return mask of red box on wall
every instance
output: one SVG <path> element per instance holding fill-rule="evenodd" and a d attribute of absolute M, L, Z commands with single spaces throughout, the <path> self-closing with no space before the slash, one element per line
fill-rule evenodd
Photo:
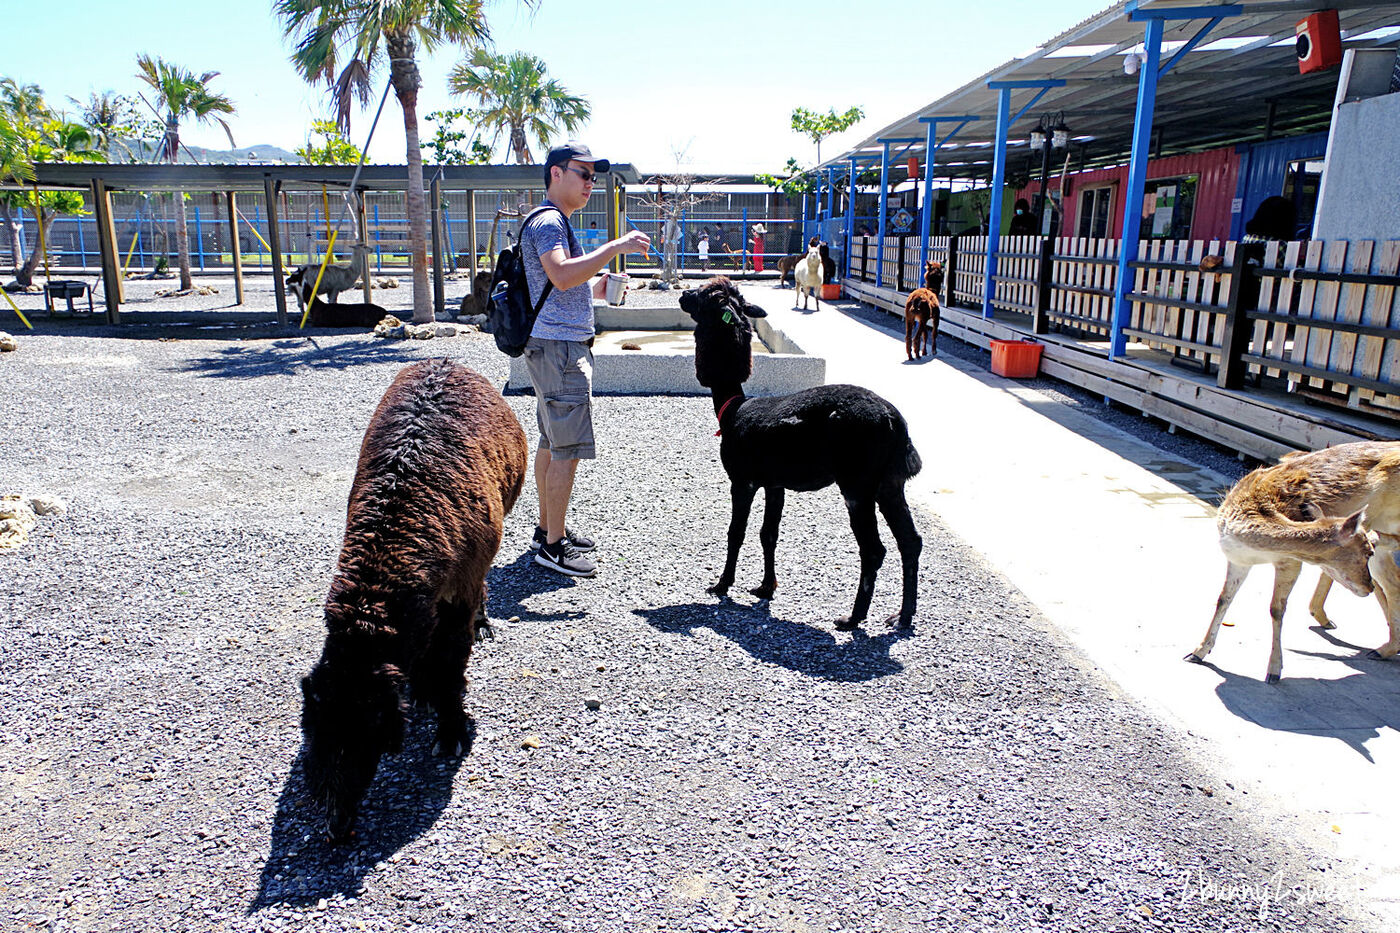
<path fill-rule="evenodd" d="M 1342 52 L 1338 15 L 1336 9 L 1319 11 L 1298 22 L 1295 27 L 1296 49 L 1300 72 L 1304 74 L 1329 68 L 1341 64 Z"/>

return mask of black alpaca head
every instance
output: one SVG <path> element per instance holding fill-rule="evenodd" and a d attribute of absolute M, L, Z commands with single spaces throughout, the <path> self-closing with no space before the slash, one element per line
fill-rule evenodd
<path fill-rule="evenodd" d="M 683 292 L 680 298 L 681 308 L 695 320 L 696 372 L 699 383 L 707 388 L 726 387 L 743 383 L 751 374 L 752 361 L 751 354 L 752 328 L 747 319 L 767 316 L 763 309 L 744 300 L 738 289 L 726 276 L 716 276 L 698 288 Z"/>
<path fill-rule="evenodd" d="M 336 842 L 345 840 L 353 829 L 360 803 L 375 774 L 381 755 L 397 753 L 401 749 L 406 714 L 401 693 L 402 675 L 394 665 L 384 664 L 356 677 L 322 660 L 301 683 L 303 695 L 302 728 L 305 746 L 304 770 L 311 796 L 325 806 L 327 836 Z"/>

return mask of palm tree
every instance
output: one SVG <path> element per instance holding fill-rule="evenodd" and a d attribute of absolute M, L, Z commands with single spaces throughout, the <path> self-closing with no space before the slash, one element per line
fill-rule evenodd
<path fill-rule="evenodd" d="M 542 148 L 548 148 L 551 135 L 558 132 L 573 133 L 589 119 L 591 110 L 586 98 L 571 94 L 557 79 L 547 78 L 544 60 L 527 53 L 496 54 L 486 49 L 477 48 L 449 74 L 449 88 L 453 93 L 474 98 L 481 106 L 481 126 L 496 131 L 491 144 L 493 149 L 502 132 L 507 132 L 512 153 L 517 164 L 533 164 L 534 160 L 527 137 L 533 135 Z"/>
<path fill-rule="evenodd" d="M 173 164 L 177 161 L 180 146 L 179 125 L 182 118 L 191 117 L 198 123 L 217 122 L 226 131 L 231 147 L 236 146 L 227 122 L 217 114 L 232 114 L 235 108 L 229 97 L 212 92 L 207 85 L 220 72 L 212 71 L 199 75 L 161 59 L 142 54 L 137 57 L 139 72 L 137 76 L 155 91 L 157 109 L 165 112 L 165 134 L 159 145 L 157 156 Z M 175 191 L 177 229 L 177 249 L 180 290 L 187 291 L 193 287 L 190 266 L 188 232 L 183 191 Z"/>
<path fill-rule="evenodd" d="M 285 34 L 296 44 L 290 60 L 308 82 L 325 81 L 330 88 L 340 130 L 348 132 L 351 107 L 357 99 L 362 106 L 369 102 L 371 75 L 378 62 L 387 57 L 390 81 L 402 110 L 406 141 L 407 183 L 407 208 L 414 302 L 413 321 L 421 323 L 434 319 L 427 274 L 427 212 L 416 102 L 422 82 L 415 56 L 419 47 L 430 52 L 442 42 L 474 43 L 488 41 L 489 33 L 482 11 L 483 0 L 275 0 L 274 11 L 283 20 Z"/>
<path fill-rule="evenodd" d="M 142 122 L 131 99 L 110 90 L 99 92 L 90 92 L 86 103 L 70 96 L 69 100 L 78 110 L 83 123 L 90 129 L 97 147 L 111 160 L 119 147 L 126 155 L 135 162 L 136 158 L 131 148 L 124 140 L 136 134 L 138 124 Z"/>

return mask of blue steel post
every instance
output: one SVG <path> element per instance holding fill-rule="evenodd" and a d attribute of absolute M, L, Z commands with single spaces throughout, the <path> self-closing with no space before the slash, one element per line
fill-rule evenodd
<path fill-rule="evenodd" d="M 1116 359 L 1126 354 L 1126 336 L 1124 329 L 1129 322 L 1132 263 L 1138 258 L 1138 253 L 1147 165 L 1159 70 L 1160 48 L 1164 22 L 1157 17 L 1146 21 L 1145 39 L 1146 61 L 1141 67 L 1128 180 L 1125 191 L 1122 235 L 1110 338 L 1109 359 Z"/>
<path fill-rule="evenodd" d="M 78 238 L 80 259 L 80 264 L 86 268 L 86 253 L 82 227 L 83 229 L 82 217 L 80 216 L 75 218 L 76 222 Z"/>
<path fill-rule="evenodd" d="M 987 234 L 986 261 L 983 308 L 983 319 L 992 319 L 1002 207 L 1002 191 L 1005 180 L 1006 147 L 1010 121 L 1010 87 L 1003 87 L 999 91 L 993 179 L 990 192 L 989 227 Z"/>
<path fill-rule="evenodd" d="M 929 240 L 932 234 L 931 225 L 933 214 L 933 168 L 937 149 L 936 142 L 937 119 L 929 121 L 927 125 L 923 195 L 923 209 L 920 220 L 920 262 L 916 279 L 922 276 L 928 260 Z"/>
<path fill-rule="evenodd" d="M 854 225 L 856 194 L 856 160 L 853 156 L 850 160 L 847 194 L 847 203 L 845 233 L 845 247 L 844 256 L 845 264 L 844 277 L 849 277 L 850 275 L 854 236 Z"/>
<path fill-rule="evenodd" d="M 826 222 L 828 227 L 832 222 L 832 200 L 835 186 L 832 183 L 832 170 L 827 167 L 826 174 Z M 821 238 L 826 241 L 826 236 Z"/>
<path fill-rule="evenodd" d="M 741 274 L 747 269 L 748 263 L 748 257 L 749 227 L 747 215 L 747 207 L 742 210 L 742 229 L 741 240 L 742 254 L 740 270 Z"/>
<path fill-rule="evenodd" d="M 194 206 L 195 233 L 195 240 L 198 250 L 199 267 L 202 272 L 205 268 L 204 261 L 204 253 L 202 235 L 202 229 L 200 213 L 198 206 Z"/>
<path fill-rule="evenodd" d="M 884 245 L 887 217 L 887 206 L 890 142 L 883 142 L 878 211 L 876 287 L 882 287 L 883 281 L 883 267 Z"/>

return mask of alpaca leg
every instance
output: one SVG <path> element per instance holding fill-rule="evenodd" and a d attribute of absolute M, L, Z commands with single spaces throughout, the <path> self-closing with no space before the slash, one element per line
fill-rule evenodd
<path fill-rule="evenodd" d="M 1336 625 L 1327 617 L 1324 604 L 1333 582 L 1331 577 L 1324 572 L 1320 577 L 1309 605 L 1309 612 L 1318 623 L 1324 630 L 1336 629 Z"/>
<path fill-rule="evenodd" d="M 875 514 L 875 500 L 866 492 L 857 498 L 847 494 L 846 502 L 853 531 L 858 544 L 861 564 L 859 582 L 854 605 L 850 616 L 837 621 L 836 626 L 839 630 L 853 630 L 866 618 L 872 597 L 876 576 L 885 556 L 885 549 L 880 540 Z"/>
<path fill-rule="evenodd" d="M 929 318 L 927 324 L 927 333 L 926 338 L 928 347 L 929 355 L 935 357 L 937 356 L 937 339 L 940 316 L 939 306 L 935 305 Z"/>
<path fill-rule="evenodd" d="M 486 584 L 483 582 L 477 608 L 472 621 L 473 625 L 471 640 L 476 643 L 480 643 L 486 640 L 495 638 L 495 632 L 489 621 L 486 610 L 488 595 Z"/>
<path fill-rule="evenodd" d="M 1280 679 L 1282 659 L 1281 638 L 1282 622 L 1289 595 L 1301 571 L 1301 562 L 1294 560 L 1283 560 L 1275 563 L 1275 581 L 1270 606 L 1270 613 L 1272 624 L 1272 641 L 1266 683 L 1278 683 Z"/>
<path fill-rule="evenodd" d="M 711 594 L 724 596 L 734 581 L 738 554 L 743 542 L 753 499 L 758 486 L 735 481 L 731 483 L 732 510 L 728 538 L 726 562 L 720 579 L 708 590 Z"/>
<path fill-rule="evenodd" d="M 1248 565 L 1229 563 L 1227 567 L 1227 576 L 1218 599 L 1216 609 L 1208 627 L 1206 635 L 1198 648 L 1186 656 L 1185 660 L 1199 663 L 1203 662 L 1214 646 L 1223 619 L 1238 591 L 1252 568 Z"/>
<path fill-rule="evenodd" d="M 438 623 L 415 673 L 414 681 L 421 691 L 423 699 L 435 710 L 438 719 L 437 734 L 432 753 L 448 757 L 459 757 L 469 745 L 467 734 L 467 719 L 463 706 L 463 696 L 466 686 L 465 672 L 472 648 L 473 621 L 479 608 L 471 602 L 452 602 L 442 601 L 438 603 Z"/>
<path fill-rule="evenodd" d="M 751 594 L 762 599 L 772 599 L 777 586 L 775 571 L 775 553 L 778 536 L 778 532 L 785 500 L 785 490 L 779 486 L 765 487 L 765 504 L 764 517 L 760 533 L 764 564 L 764 576 L 760 586 L 750 590 Z"/>
<path fill-rule="evenodd" d="M 905 320 L 906 330 L 905 338 L 906 356 L 907 360 L 914 360 L 914 349 L 916 342 L 916 319 L 910 314 L 906 312 Z"/>
<path fill-rule="evenodd" d="M 915 612 L 917 599 L 918 563 L 922 548 L 922 540 L 915 527 L 904 493 L 904 487 L 901 483 L 881 490 L 878 499 L 880 509 L 896 540 L 901 559 L 903 578 L 901 609 L 897 615 L 890 616 L 886 621 L 891 624 L 897 623 L 900 628 L 910 627 Z"/>

